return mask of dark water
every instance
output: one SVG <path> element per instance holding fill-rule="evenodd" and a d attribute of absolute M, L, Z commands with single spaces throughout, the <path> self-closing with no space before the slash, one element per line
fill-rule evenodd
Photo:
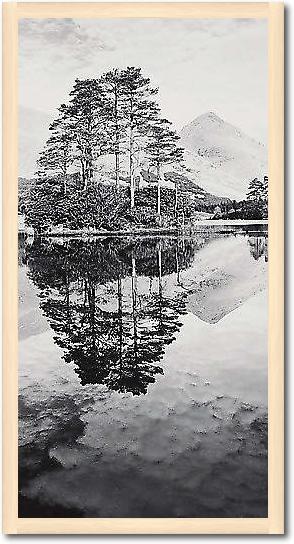
<path fill-rule="evenodd" d="M 224 230 L 208 227 L 191 237 L 107 239 L 67 239 L 19 241 L 19 359 L 19 516 L 35 517 L 267 517 L 267 232 L 263 226 Z"/>

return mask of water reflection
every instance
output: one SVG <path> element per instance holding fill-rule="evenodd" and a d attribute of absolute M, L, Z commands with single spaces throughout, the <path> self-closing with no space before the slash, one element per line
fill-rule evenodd
<path fill-rule="evenodd" d="M 73 363 L 81 384 L 103 384 L 113 391 L 130 392 L 134 395 L 146 394 L 148 385 L 155 382 L 156 376 L 163 373 L 160 363 L 167 345 L 173 342 L 182 322 L 181 317 L 186 313 L 187 299 L 195 290 L 195 285 L 187 289 L 181 279 L 181 273 L 192 265 L 196 253 L 216 236 L 215 232 L 206 232 L 192 238 L 99 239 L 85 240 L 39 240 L 26 247 L 21 246 L 20 256 L 21 264 L 28 263 L 30 277 L 38 288 L 41 301 L 41 308 L 54 332 L 54 340 L 63 351 L 63 359 L 68 363 Z M 267 245 L 265 236 L 248 236 L 248 242 L 252 256 L 256 259 L 265 254 Z M 167 279 L 173 277 L 175 289 L 167 285 Z"/>
<path fill-rule="evenodd" d="M 63 350 L 64 361 L 74 363 L 82 385 L 98 383 L 121 392 L 131 392 L 135 395 L 146 393 L 148 385 L 154 382 L 156 374 L 162 373 L 162 368 L 157 364 L 163 355 L 166 345 L 172 342 L 181 325 L 178 317 L 185 313 L 185 292 L 172 297 L 164 295 L 163 283 L 164 277 L 187 267 L 192 262 L 195 248 L 189 240 L 155 240 L 124 243 L 120 240 L 90 241 L 85 242 L 73 240 L 62 243 L 37 243 L 27 251 L 30 276 L 40 290 L 41 306 L 55 334 L 54 339 Z"/>
<path fill-rule="evenodd" d="M 19 517 L 267 517 L 267 357 L 266 300 L 267 272 L 266 259 L 267 233 L 230 228 L 229 232 L 206 228 L 190 238 L 154 238 L 73 240 L 68 239 L 20 241 L 19 262 L 20 325 L 19 406 Z"/>
<path fill-rule="evenodd" d="M 249 236 L 248 239 L 248 243 L 250 247 L 250 252 L 254 259 L 257 260 L 262 257 L 263 257 L 265 262 L 268 262 L 268 240 L 267 236 Z"/>

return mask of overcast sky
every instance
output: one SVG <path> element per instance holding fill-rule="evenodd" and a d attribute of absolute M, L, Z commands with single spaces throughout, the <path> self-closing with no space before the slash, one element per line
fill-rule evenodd
<path fill-rule="evenodd" d="M 209 20 L 129 19 L 95 20 L 53 19 L 20 20 L 19 31 L 19 76 L 20 80 L 19 99 L 20 105 L 53 115 L 60 104 L 66 101 L 75 78 L 95 77 L 114 67 L 140 66 L 144 72 L 160 90 L 159 99 L 164 116 L 170 119 L 178 129 L 206 111 L 213 111 L 229 122 L 237 126 L 259 141 L 266 143 L 267 137 L 267 22 L 262 20 Z"/>

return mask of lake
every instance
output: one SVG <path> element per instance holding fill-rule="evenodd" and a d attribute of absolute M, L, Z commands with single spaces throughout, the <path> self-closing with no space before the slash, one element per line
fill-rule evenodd
<path fill-rule="evenodd" d="M 19 239 L 19 517 L 267 517 L 267 226 L 251 225 L 246 227 L 203 227 L 190 236 L 72 239 Z"/>

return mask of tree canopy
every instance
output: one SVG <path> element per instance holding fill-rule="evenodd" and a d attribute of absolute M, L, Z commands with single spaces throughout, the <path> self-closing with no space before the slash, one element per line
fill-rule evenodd
<path fill-rule="evenodd" d="M 171 127 L 171 122 L 161 118 L 160 108 L 156 100 L 158 89 L 151 85 L 150 79 L 143 74 L 141 68 L 129 67 L 122 70 L 114 69 L 95 79 L 76 79 L 67 101 L 58 108 L 58 115 L 50 127 L 50 135 L 39 157 L 34 190 L 28 203 L 27 222 L 36 228 L 47 228 L 49 224 L 77 227 L 81 222 L 85 226 L 90 223 L 95 227 L 107 228 L 110 222 L 108 218 L 113 216 L 112 209 L 117 211 L 115 226 L 119 227 L 120 220 L 119 215 L 124 209 L 128 215 L 127 222 L 136 221 L 137 212 L 135 195 L 138 181 L 142 176 L 142 168 L 148 169 L 155 166 L 155 175 L 159 188 L 162 164 L 178 164 L 182 158 L 182 151 L 178 146 L 178 137 Z M 157 211 L 160 216 L 160 193 L 158 188 Z M 154 225 L 156 218 L 156 208 L 152 214 Z M 111 165 L 110 170 L 107 171 L 107 165 Z"/>

